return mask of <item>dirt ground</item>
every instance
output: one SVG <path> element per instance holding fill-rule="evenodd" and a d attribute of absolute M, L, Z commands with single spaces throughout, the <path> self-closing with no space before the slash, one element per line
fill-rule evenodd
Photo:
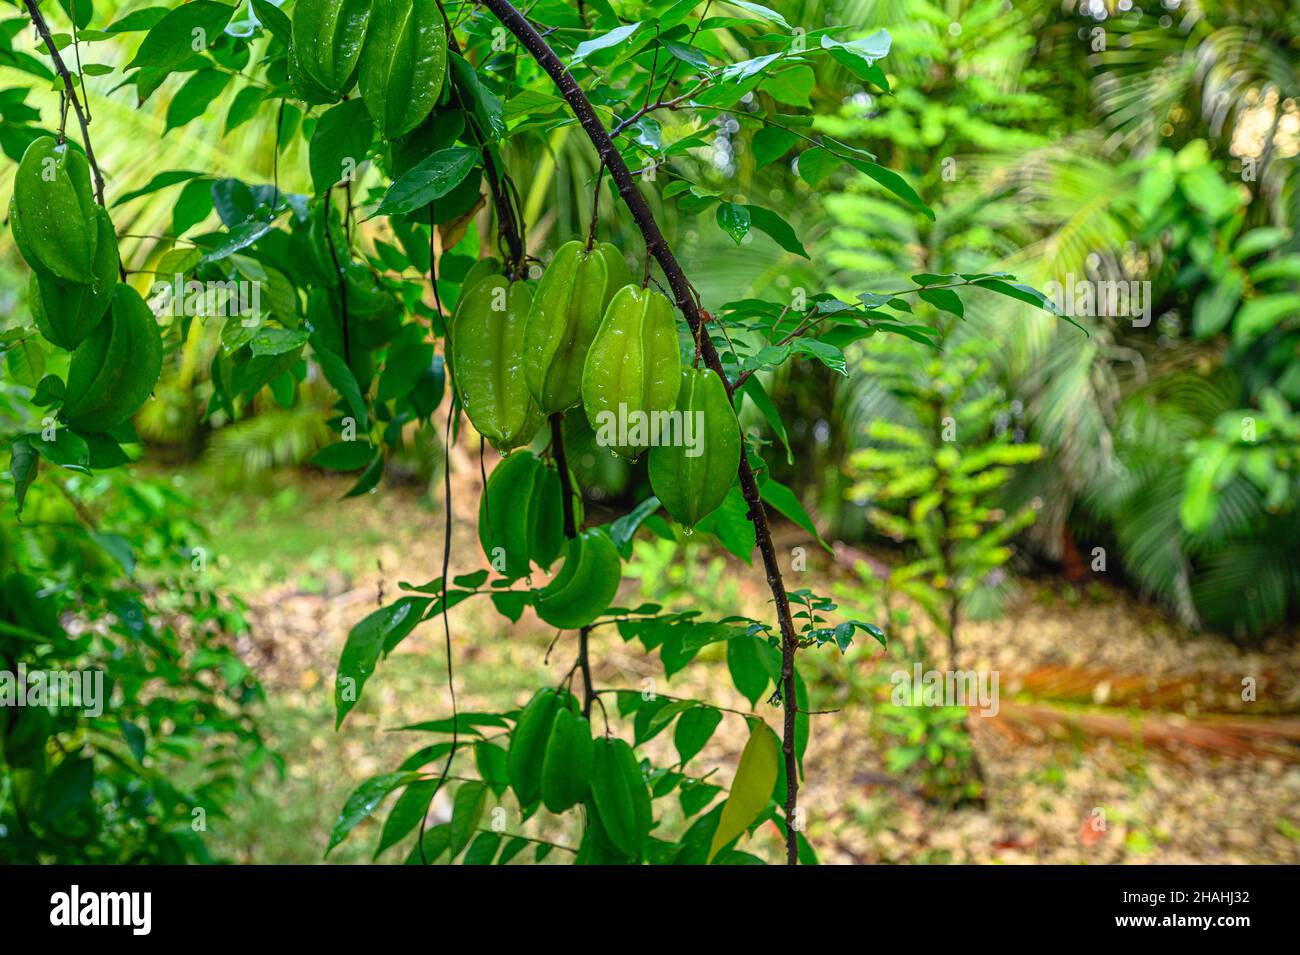
<path fill-rule="evenodd" d="M 807 835 L 824 863 L 1300 863 L 1299 645 L 1293 637 L 1246 651 L 1219 637 L 1189 633 L 1157 610 L 1100 583 L 1078 589 L 1043 581 L 1027 585 L 999 621 L 967 623 L 961 634 L 968 665 L 1002 673 L 1001 714 L 969 721 L 987 784 L 985 804 L 951 811 L 923 797 L 913 779 L 886 774 L 868 700 L 854 690 L 879 648 L 858 648 L 805 671 L 816 697 L 839 711 L 815 717 L 800 801 L 807 811 Z M 421 583 L 440 575 L 443 521 L 417 488 L 389 490 L 359 500 L 339 501 L 346 482 L 297 476 L 283 511 L 298 513 L 305 502 L 313 515 L 312 532 L 299 542 L 277 519 L 276 492 L 212 503 L 219 542 L 228 546 L 218 570 L 249 603 L 250 630 L 239 649 L 267 686 L 269 740 L 286 756 L 285 778 L 260 782 L 259 796 L 232 819 L 221 848 L 243 861 L 309 861 L 320 858 L 334 817 L 348 792 L 368 775 L 388 770 L 432 738 L 394 728 L 449 714 L 441 625 L 427 623 L 378 667 L 360 703 L 337 733 L 333 729 L 332 683 L 339 652 L 351 624 L 399 592 L 398 581 Z M 541 681 L 557 682 L 574 660 L 567 633 L 545 659 L 554 633 L 528 614 L 515 626 L 473 600 L 450 613 L 460 710 L 497 710 L 522 703 Z M 749 710 L 731 686 L 721 655 L 708 653 L 664 686 L 658 661 L 603 627 L 592 640 L 597 686 L 639 688 L 650 678 L 667 693 Z M 473 531 L 478 467 L 461 470 L 454 499 L 453 575 L 485 566 Z M 766 614 L 763 576 L 732 559 L 716 558 L 710 585 L 753 616 Z M 745 738 L 744 721 L 727 718 L 694 769 L 729 780 Z M 371 819 L 329 857 L 331 861 L 367 861 L 377 841 L 380 822 Z M 842 565 L 810 562 L 809 578 L 792 584 L 822 589 L 855 577 Z M 773 861 L 780 859 L 780 834 L 770 826 L 744 847 Z M 534 818 L 522 831 L 574 846 L 579 835 Z M 624 601 L 657 588 L 657 580 L 625 580 Z M 799 547 L 799 531 L 784 527 L 779 544 Z M 1256 702 L 1242 702 L 1242 678 L 1255 682 Z M 760 702 L 758 712 L 777 728 L 778 712 Z M 381 861 L 402 861 L 405 848 L 390 850 Z"/>

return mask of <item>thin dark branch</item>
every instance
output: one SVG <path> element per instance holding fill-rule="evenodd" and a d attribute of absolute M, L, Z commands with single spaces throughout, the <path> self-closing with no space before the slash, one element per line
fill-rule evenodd
<path fill-rule="evenodd" d="M 77 94 L 68 69 L 62 58 L 50 32 L 48 25 L 39 10 L 37 0 L 22 0 L 32 21 L 43 41 L 50 56 L 57 74 L 62 80 L 64 87 L 64 93 L 73 108 L 82 132 L 84 150 L 93 175 L 95 194 L 98 204 L 105 207 L 103 179 L 94 154 L 88 130 L 89 119 Z"/>
<path fill-rule="evenodd" d="M 325 240 L 339 284 L 341 326 L 342 330 L 342 345 L 344 362 L 350 369 L 350 333 L 347 294 L 347 277 L 339 257 L 329 220 L 332 206 L 331 199 L 332 187 L 326 190 L 323 211 Z M 344 225 L 346 229 L 346 219 Z"/>
<path fill-rule="evenodd" d="M 559 473 L 562 497 L 563 526 L 566 539 L 575 537 L 578 531 L 573 502 L 573 489 L 568 467 L 563 435 L 563 412 L 557 412 L 549 416 L 552 437 L 551 452 Z M 590 627 L 582 627 L 579 631 L 579 649 L 575 668 L 581 670 L 584 682 L 583 716 L 589 718 L 593 701 L 596 695 L 589 660 L 589 641 Z"/>
<path fill-rule="evenodd" d="M 707 16 L 713 0 L 708 0 L 696 24 L 686 41 L 685 46 L 691 47 Z M 673 65 L 657 99 L 661 101 L 675 78 L 681 63 L 680 59 L 674 58 Z"/>
<path fill-rule="evenodd" d="M 577 530 L 572 498 L 573 494 L 567 460 L 562 428 L 563 412 L 556 412 L 549 416 L 552 439 L 551 451 L 558 469 L 563 498 L 562 504 L 564 533 L 566 538 L 576 537 Z"/>
<path fill-rule="evenodd" d="M 698 336 L 706 365 L 721 378 L 730 397 L 733 390 L 709 336 L 702 330 L 703 320 L 692 289 L 627 166 L 582 89 L 538 31 L 508 0 L 480 0 L 517 38 L 556 85 L 609 170 L 623 200 L 646 241 L 648 251 L 659 264 L 692 331 Z M 797 808 L 798 768 L 794 745 L 796 706 L 794 667 L 797 639 L 765 509 L 748 455 L 743 449 L 739 466 L 740 483 L 765 567 L 767 582 L 774 599 L 782 636 L 781 696 L 784 708 L 783 749 L 787 781 L 785 808 L 787 863 L 797 864 L 796 812 Z"/>
<path fill-rule="evenodd" d="M 446 780 L 459 746 L 458 713 L 454 682 L 454 657 L 448 617 L 447 585 L 451 552 L 452 496 L 450 446 L 452 439 L 452 423 L 455 416 L 454 408 L 449 408 L 444 440 L 444 531 L 441 584 L 441 612 L 445 641 L 447 684 L 451 703 L 452 735 L 451 745 L 440 777 L 430 798 L 431 803 Z M 423 846 L 427 814 L 421 817 L 417 844 L 422 865 L 429 864 Z"/>
<path fill-rule="evenodd" d="M 670 100 L 659 99 L 652 103 L 644 104 L 628 117 L 618 122 L 610 132 L 611 139 L 617 138 L 630 126 L 645 115 L 660 109 L 676 110 L 683 103 L 698 93 L 706 84 L 702 84 L 688 92 Z"/>
<path fill-rule="evenodd" d="M 469 122 L 471 132 L 479 146 L 484 165 L 484 170 L 496 213 L 499 237 L 504 240 L 508 248 L 507 259 L 508 272 L 512 278 L 522 278 L 526 257 L 526 245 L 523 235 L 524 226 L 513 205 L 507 187 L 511 185 L 508 174 L 503 175 L 498 169 L 491 147 L 479 129 L 471 111 L 467 109 L 458 89 L 452 83 L 452 89 Z M 436 1 L 444 22 L 449 50 L 459 56 L 461 51 L 448 18 L 440 0 Z"/>

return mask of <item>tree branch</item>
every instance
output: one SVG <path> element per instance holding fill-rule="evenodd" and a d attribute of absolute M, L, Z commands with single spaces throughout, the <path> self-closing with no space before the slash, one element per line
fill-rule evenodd
<path fill-rule="evenodd" d="M 555 84 L 583 128 L 608 170 L 646 243 L 647 251 L 659 264 L 687 321 L 701 348 L 706 365 L 721 378 L 730 398 L 733 390 L 706 329 L 692 289 L 627 166 L 582 89 L 538 31 L 508 0 L 480 0 L 519 41 Z M 739 476 L 742 492 L 749 508 L 747 516 L 754 525 L 756 542 L 763 558 L 767 582 L 774 598 L 782 636 L 781 694 L 784 710 L 783 749 L 787 783 L 785 808 L 787 863 L 797 864 L 796 820 L 798 777 L 794 743 L 796 707 L 794 668 L 797 638 L 762 499 L 746 448 L 740 456 Z"/>
<path fill-rule="evenodd" d="M 103 179 L 94 154 L 88 130 L 89 120 L 77 95 L 69 71 L 60 54 L 36 0 L 22 0 L 33 23 L 42 39 L 51 58 L 56 72 L 63 81 L 64 94 L 75 112 L 82 134 L 84 151 L 93 175 L 96 200 L 101 207 L 105 207 Z"/>
<path fill-rule="evenodd" d="M 479 146 L 489 187 L 497 217 L 499 237 L 503 237 L 508 247 L 509 272 L 512 279 L 522 277 L 526 255 L 526 250 L 521 224 L 516 219 L 515 213 L 490 147 L 455 85 L 451 81 L 449 70 L 448 81 L 469 122 L 469 126 Z M 460 56 L 462 51 L 453 33 L 453 29 L 440 0 L 436 0 L 444 25 L 449 51 Z"/>

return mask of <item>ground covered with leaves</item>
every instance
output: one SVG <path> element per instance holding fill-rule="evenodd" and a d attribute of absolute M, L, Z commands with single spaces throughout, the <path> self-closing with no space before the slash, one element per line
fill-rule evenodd
<path fill-rule="evenodd" d="M 815 717 L 801 796 L 809 837 L 823 863 L 923 862 L 1080 863 L 1300 863 L 1300 693 L 1295 680 L 1300 648 L 1281 638 L 1247 651 L 1216 635 L 1193 634 L 1119 590 L 1095 582 L 1080 588 L 1045 580 L 1025 585 L 1000 620 L 968 623 L 961 632 L 968 665 L 1000 672 L 1002 704 L 998 716 L 969 720 L 986 781 L 984 801 L 951 808 L 927 794 L 910 773 L 888 773 L 872 715 L 886 661 L 878 645 L 804 655 L 815 709 L 835 711 Z M 226 857 L 243 862 L 308 862 L 321 860 L 331 825 L 348 793 L 363 779 L 386 770 L 433 739 L 398 727 L 449 714 L 442 626 L 428 622 L 382 663 L 342 728 L 335 732 L 332 689 L 338 655 L 350 625 L 397 594 L 400 580 L 421 583 L 440 575 L 442 515 L 418 486 L 345 502 L 346 481 L 298 475 L 231 495 L 190 473 L 176 478 L 201 499 L 214 535 L 213 574 L 249 604 L 250 628 L 238 648 L 266 685 L 264 727 L 285 762 L 283 777 L 268 768 L 230 819 L 212 821 L 215 846 Z M 471 600 L 450 613 L 457 697 L 462 712 L 520 706 L 541 682 L 559 683 L 574 661 L 573 634 L 560 637 L 527 613 L 515 627 Z M 639 552 L 624 583 L 624 599 L 652 598 L 683 608 L 705 601 L 760 616 L 764 606 L 763 575 L 697 546 L 681 561 L 650 545 Z M 708 648 L 697 665 L 665 684 L 657 661 L 607 628 L 597 628 L 591 645 L 597 685 L 707 698 L 745 712 L 750 707 L 730 686 L 719 647 Z M 474 534 L 477 466 L 460 468 L 453 503 L 453 575 L 485 565 Z M 851 610 L 861 562 L 840 548 L 840 560 L 810 560 L 805 579 L 793 572 L 790 584 L 832 593 Z M 740 715 L 725 719 L 696 769 L 729 781 L 747 734 Z M 328 857 L 333 863 L 371 860 L 386 806 Z M 574 847 L 580 835 L 542 814 L 523 826 L 523 834 Z M 781 858 L 781 835 L 771 826 L 751 839 L 748 850 L 775 862 Z M 410 845 L 389 849 L 379 861 L 402 862 Z M 804 543 L 788 528 L 778 538 L 787 551 Z M 666 733 L 652 743 L 670 763 L 671 742 Z M 758 712 L 776 727 L 780 712 L 760 702 Z M 432 811 L 445 820 L 451 807 L 441 794 Z M 1253 683 L 1256 699 L 1242 701 L 1243 678 Z"/>

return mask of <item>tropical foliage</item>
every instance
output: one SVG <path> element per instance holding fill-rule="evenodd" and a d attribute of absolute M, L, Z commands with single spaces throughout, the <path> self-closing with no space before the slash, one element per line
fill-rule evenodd
<path fill-rule="evenodd" d="M 416 470 L 445 515 L 442 561 L 348 633 L 332 688 L 339 733 L 387 659 L 421 626 L 440 635 L 447 671 L 407 758 L 364 781 L 339 810 L 326 855 L 389 802 L 377 844 L 413 862 L 506 863 L 522 855 L 583 863 L 756 863 L 749 837 L 774 824 L 791 863 L 816 861 L 798 798 L 813 709 L 800 660 L 886 644 L 892 661 L 928 661 L 922 629 L 900 649 L 895 596 L 914 602 L 957 659 L 959 624 L 1003 581 L 1014 537 L 1051 562 L 1099 549 L 1126 578 L 1192 623 L 1250 637 L 1296 616 L 1300 276 L 1294 155 L 1300 152 L 1294 5 L 1049 3 L 1044 0 L 810 0 L 776 9 L 746 0 L 539 0 L 519 10 L 505 0 L 201 0 L 144 7 L 23 0 L 0 28 L 0 139 L 12 192 L 0 428 L 9 455 L 0 669 L 103 670 L 114 692 L 103 716 L 65 709 L 4 710 L 0 848 L 14 858 L 65 861 L 207 860 L 200 817 L 220 813 L 237 779 L 268 759 L 250 714 L 260 692 L 232 649 L 241 606 L 204 579 L 202 536 L 173 490 L 132 470 L 144 443 L 210 457 L 227 481 L 301 464 L 349 476 L 348 497 L 366 499 Z M 500 636 L 529 613 L 552 628 L 570 667 L 521 706 L 465 713 L 455 697 L 461 639 L 448 612 L 462 602 L 490 606 Z M 813 540 L 881 536 L 900 549 L 879 619 L 862 619 L 814 587 L 788 587 L 771 525 L 779 517 Z M 771 612 L 749 616 L 707 599 L 683 608 L 618 599 L 623 575 L 647 578 L 707 547 L 731 554 L 768 588 Z M 979 766 L 957 711 L 917 712 L 881 709 L 896 771 L 924 766 L 926 785 L 951 803 L 977 795 Z M 667 693 L 668 686 L 597 686 L 591 661 L 615 637 L 674 679 L 703 654 L 722 654 L 736 694 L 728 702 Z M 478 446 L 477 550 L 452 552 L 454 448 Z M 608 437 L 600 417 L 625 408 L 701 424 L 664 446 L 640 432 Z M 729 779 L 697 770 L 724 719 L 748 740 Z M 539 813 L 571 822 L 571 845 L 536 839 L 521 827 Z"/>

